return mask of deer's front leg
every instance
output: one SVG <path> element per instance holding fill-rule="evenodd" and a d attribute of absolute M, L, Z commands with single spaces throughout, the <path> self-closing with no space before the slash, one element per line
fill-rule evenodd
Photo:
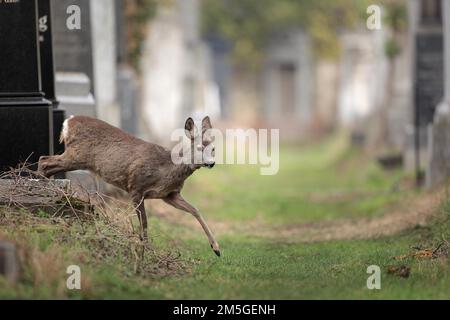
<path fill-rule="evenodd" d="M 210 243 L 211 247 L 217 256 L 220 256 L 220 250 L 219 245 L 215 239 L 212 233 L 199 211 L 195 207 L 190 204 L 178 193 L 172 193 L 167 198 L 162 199 L 167 203 L 178 209 L 191 213 L 200 223 L 204 231 L 207 236 Z"/>
<path fill-rule="evenodd" d="M 148 240 L 147 229 L 147 220 L 145 208 L 144 199 L 141 197 L 135 197 L 134 196 L 133 201 L 140 224 L 140 234 L 141 240 L 146 241 Z"/>

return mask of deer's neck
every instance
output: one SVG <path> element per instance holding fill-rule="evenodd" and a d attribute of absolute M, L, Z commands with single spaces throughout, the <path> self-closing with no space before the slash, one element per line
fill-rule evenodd
<path fill-rule="evenodd" d="M 180 191 L 183 186 L 186 179 L 193 174 L 193 173 L 197 168 L 191 165 L 183 164 L 173 164 L 171 169 L 170 171 L 166 173 L 166 178 L 168 185 L 169 183 L 169 188 L 173 188 L 172 192 L 173 191 Z"/>
<path fill-rule="evenodd" d="M 202 167 L 202 165 L 200 164 L 194 164 L 194 159 L 195 158 L 191 157 L 191 163 L 186 163 L 176 164 L 172 163 L 172 167 L 170 171 L 170 176 L 177 179 L 179 182 L 179 180 L 183 180 L 183 181 L 190 176 L 193 172 Z M 168 151 L 168 156 L 170 159 L 170 151 Z M 180 156 L 183 157 L 183 153 L 181 151 Z M 193 148 L 193 146 L 191 143 L 191 148 Z M 191 150 L 188 147 L 187 150 Z"/>
<path fill-rule="evenodd" d="M 195 164 L 180 164 L 181 168 L 179 170 L 185 173 L 189 176 L 190 175 L 195 171 L 200 168 L 201 168 L 201 165 Z"/>
<path fill-rule="evenodd" d="M 201 165 L 187 164 L 173 164 L 171 172 L 171 176 L 175 178 L 176 177 L 184 181 L 186 179 L 195 171 L 201 167 Z"/>

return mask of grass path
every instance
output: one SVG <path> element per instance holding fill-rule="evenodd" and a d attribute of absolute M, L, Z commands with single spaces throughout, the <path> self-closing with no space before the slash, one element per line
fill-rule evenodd
<path fill-rule="evenodd" d="M 285 147 L 281 149 L 279 174 L 272 176 L 260 176 L 258 166 L 221 166 L 212 170 L 200 170 L 187 181 L 184 196 L 200 209 L 221 245 L 222 257 L 218 259 L 210 249 L 201 228 L 192 216 L 171 208 L 160 201 L 148 201 L 150 232 L 153 246 L 157 252 L 179 255 L 179 264 L 172 264 L 163 259 L 155 265 L 151 260 L 140 274 L 134 274 L 134 252 L 123 245 L 109 226 L 98 223 L 93 225 L 54 220 L 43 217 L 22 220 L 21 214 L 4 220 L 0 210 L 0 236 L 20 243 L 27 261 L 22 279 L 17 285 L 9 286 L 0 278 L 0 298 L 45 298 L 232 299 L 450 299 L 450 270 L 448 244 L 450 237 L 450 204 L 442 200 L 442 192 L 419 192 L 410 187 L 408 176 L 401 172 L 384 172 L 368 157 L 349 147 L 342 136 L 311 147 Z M 83 274 L 81 291 L 67 291 L 65 266 L 79 264 Z M 368 290 L 366 286 L 369 265 L 378 265 L 382 271 L 382 290 Z M 410 269 L 410 276 L 406 278 L 387 272 L 393 267 L 406 267 Z M 411 254 L 428 247 L 440 254 L 419 256 Z"/>
<path fill-rule="evenodd" d="M 291 243 L 299 243 L 323 241 L 353 239 L 368 239 L 376 237 L 392 235 L 417 226 L 423 227 L 433 215 L 444 195 L 443 191 L 434 190 L 424 194 L 411 197 L 412 199 L 394 206 L 381 216 L 337 219 L 332 221 L 289 224 L 274 226 L 266 222 L 258 221 L 236 222 L 228 220 L 210 220 L 209 222 L 218 234 L 244 234 L 250 236 L 256 236 Z M 154 200 L 149 209 L 158 219 L 162 219 L 172 224 L 183 226 L 200 233 L 201 231 L 195 219 L 188 217 L 181 218 L 179 211 L 170 207 L 159 201 Z"/>

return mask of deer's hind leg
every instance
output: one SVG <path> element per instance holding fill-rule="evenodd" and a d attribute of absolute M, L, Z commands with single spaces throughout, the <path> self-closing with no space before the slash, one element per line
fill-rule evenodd
<path fill-rule="evenodd" d="M 38 172 L 48 178 L 56 174 L 64 172 L 73 170 L 71 162 L 66 159 L 65 154 L 60 155 L 50 156 L 41 156 L 39 159 L 38 168 Z"/>

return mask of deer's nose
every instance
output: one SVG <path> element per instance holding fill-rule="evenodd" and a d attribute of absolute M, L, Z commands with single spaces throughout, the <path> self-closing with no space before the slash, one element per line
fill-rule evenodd
<path fill-rule="evenodd" d="M 215 163 L 216 162 L 213 162 L 206 165 L 209 169 L 212 169 L 214 167 Z"/>

